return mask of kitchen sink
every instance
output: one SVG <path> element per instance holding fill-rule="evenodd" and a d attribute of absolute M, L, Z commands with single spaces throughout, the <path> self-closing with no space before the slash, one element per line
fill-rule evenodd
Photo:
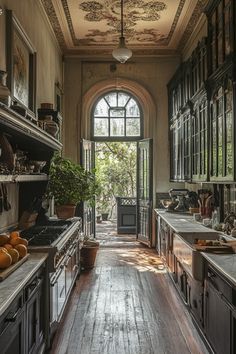
<path fill-rule="evenodd" d="M 174 254 L 185 269 L 194 279 L 199 281 L 203 281 L 204 273 L 203 275 L 204 270 L 203 265 L 203 257 L 200 251 L 196 250 L 194 246 L 194 242 L 196 238 L 208 240 L 219 240 L 222 235 L 217 232 L 209 232 L 211 233 L 205 232 L 207 233 L 202 233 L 197 235 L 192 233 L 181 235 L 181 236 L 175 233 L 173 236 L 173 252 Z"/>

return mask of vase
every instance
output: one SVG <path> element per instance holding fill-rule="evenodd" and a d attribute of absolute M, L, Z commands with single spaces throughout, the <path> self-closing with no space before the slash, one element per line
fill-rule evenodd
<path fill-rule="evenodd" d="M 68 205 L 64 205 L 56 206 L 56 213 L 58 218 L 61 219 L 68 219 L 74 217 L 75 213 L 76 205 L 72 204 L 66 204 Z"/>

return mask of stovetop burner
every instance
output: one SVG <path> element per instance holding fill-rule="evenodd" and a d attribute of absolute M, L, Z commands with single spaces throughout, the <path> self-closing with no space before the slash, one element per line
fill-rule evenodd
<path fill-rule="evenodd" d="M 55 240 L 59 238 L 62 233 L 72 224 L 72 221 L 68 220 L 52 220 L 54 221 L 49 220 L 46 224 L 42 225 L 35 225 L 28 229 L 21 231 L 21 237 L 22 237 L 28 240 L 29 246 L 42 246 L 51 245 Z"/>

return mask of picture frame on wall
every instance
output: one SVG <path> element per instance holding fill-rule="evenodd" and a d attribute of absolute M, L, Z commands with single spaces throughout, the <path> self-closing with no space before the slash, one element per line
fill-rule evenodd
<path fill-rule="evenodd" d="M 11 93 L 11 98 L 15 105 L 26 109 L 29 115 L 35 115 L 36 109 L 36 52 L 29 38 L 16 17 L 11 10 L 7 10 L 6 15 L 6 33 L 7 75 L 7 85 Z"/>

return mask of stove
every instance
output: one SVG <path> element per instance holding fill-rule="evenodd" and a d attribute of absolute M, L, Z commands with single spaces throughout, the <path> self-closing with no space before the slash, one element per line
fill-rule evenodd
<path fill-rule="evenodd" d="M 49 255 L 48 259 L 49 267 L 49 271 L 52 272 L 56 271 L 58 265 L 65 256 L 69 251 L 72 246 L 79 242 L 80 238 L 82 237 L 81 228 L 81 218 L 76 217 L 68 220 L 52 219 L 48 220 L 42 224 L 37 224 L 25 230 L 21 231 L 21 237 L 28 240 L 28 248 L 30 252 L 47 252 Z"/>
<path fill-rule="evenodd" d="M 53 334 L 56 329 L 61 318 L 70 293 L 78 275 L 80 267 L 80 250 L 83 244 L 82 223 L 81 218 L 76 217 L 68 220 L 51 219 L 43 222 L 21 232 L 21 237 L 28 239 L 28 246 L 29 252 L 39 252 L 48 253 L 48 261 L 49 283 L 50 287 L 49 291 L 50 299 L 49 307 L 50 319 L 50 333 Z"/>

